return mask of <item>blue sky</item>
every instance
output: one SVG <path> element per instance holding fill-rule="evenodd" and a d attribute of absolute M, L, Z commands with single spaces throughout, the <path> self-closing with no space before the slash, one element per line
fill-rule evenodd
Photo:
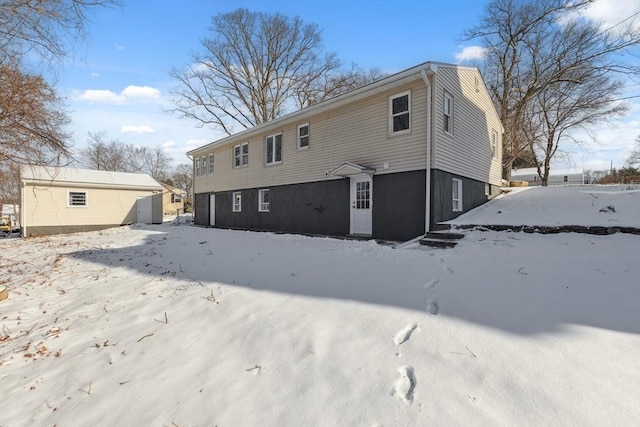
<path fill-rule="evenodd" d="M 426 61 L 472 64 L 478 64 L 477 50 L 473 42 L 462 41 L 462 32 L 478 21 L 488 2 L 484 0 L 404 0 L 386 1 L 371 0 L 243 1 L 203 0 L 123 0 L 124 7 L 97 10 L 91 17 L 88 39 L 69 62 L 60 71 L 57 84 L 60 94 L 66 98 L 72 120 L 73 145 L 79 150 L 85 145 L 88 132 L 105 132 L 109 138 L 138 145 L 161 146 L 173 159 L 175 164 L 187 162 L 186 151 L 217 139 L 223 135 L 214 130 L 197 128 L 195 123 L 164 112 L 172 106 L 169 92 L 176 84 L 169 76 L 170 69 L 189 66 L 189 55 L 201 49 L 200 40 L 207 36 L 211 17 L 243 7 L 253 11 L 276 12 L 301 17 L 306 23 L 316 23 L 322 31 L 325 50 L 336 52 L 345 63 L 355 63 L 364 68 L 377 67 L 388 73 L 400 71 Z M 634 99 L 630 115 L 592 130 L 598 141 L 579 148 L 572 147 L 571 159 L 559 159 L 558 166 L 573 166 L 589 168 L 608 168 L 611 161 L 617 166 L 621 166 L 632 148 L 634 139 L 640 134 L 640 99 Z M 633 0 L 597 0 L 595 5 L 584 13 L 612 25 L 640 10 L 640 2 Z M 640 95 L 640 85 L 628 86 L 625 96 Z"/>

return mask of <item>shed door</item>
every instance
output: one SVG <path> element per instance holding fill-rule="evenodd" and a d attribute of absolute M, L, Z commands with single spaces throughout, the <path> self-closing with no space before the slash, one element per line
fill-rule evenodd
<path fill-rule="evenodd" d="M 214 226 L 215 224 L 215 195 L 211 193 L 210 198 L 210 202 L 209 206 L 210 210 L 210 216 L 209 225 Z"/>
<path fill-rule="evenodd" d="M 351 234 L 372 235 L 372 179 L 369 175 L 359 174 L 350 176 L 350 213 L 350 228 Z"/>
<path fill-rule="evenodd" d="M 152 223 L 152 196 L 139 196 L 137 202 L 137 223 L 141 223 L 150 224 Z"/>

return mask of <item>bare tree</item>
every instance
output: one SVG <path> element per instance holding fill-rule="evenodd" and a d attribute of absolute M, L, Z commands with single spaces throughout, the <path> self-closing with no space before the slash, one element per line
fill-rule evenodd
<path fill-rule="evenodd" d="M 171 175 L 171 179 L 175 187 L 180 189 L 185 192 L 187 196 L 185 202 L 186 204 L 190 205 L 192 200 L 193 170 L 193 164 L 183 164 L 176 165 L 172 174 Z"/>
<path fill-rule="evenodd" d="M 26 74 L 13 64 L 2 64 L 0 68 L 0 162 L 8 162 L 34 164 L 64 163 L 70 156 L 69 147 L 67 140 L 68 136 L 64 128 L 70 120 L 62 108 L 62 102 L 53 88 L 49 86 L 41 76 Z"/>
<path fill-rule="evenodd" d="M 626 161 L 626 166 L 640 170 L 640 135 L 635 138 L 635 145 L 629 156 Z"/>
<path fill-rule="evenodd" d="M 88 13 L 99 6 L 110 6 L 119 4 L 118 0 L 1 0 L 0 5 L 0 65 L 9 58 L 20 61 L 26 53 L 35 54 L 46 62 L 54 59 L 58 59 L 68 55 L 70 46 L 86 35 L 86 25 L 88 21 Z"/>
<path fill-rule="evenodd" d="M 614 29 L 600 30 L 596 24 L 573 16 L 581 9 L 589 4 L 592 0 L 493 0 L 487 7 L 486 14 L 478 26 L 465 32 L 467 39 L 480 39 L 487 51 L 484 74 L 492 97 L 499 113 L 504 130 L 503 141 L 503 165 L 504 175 L 508 180 L 513 165 L 520 157 L 531 155 L 532 145 L 537 139 L 536 134 L 545 120 L 541 101 L 565 99 L 564 109 L 569 98 L 562 98 L 574 89 L 577 93 L 583 92 L 578 86 L 589 84 L 590 79 L 601 81 L 615 81 L 616 76 L 627 75 L 638 75 L 640 68 L 637 63 L 624 61 L 621 56 L 638 47 L 640 36 L 630 21 L 621 23 Z M 566 127 L 565 131 L 578 125 L 564 126 L 572 121 L 581 122 L 572 115 L 564 115 L 564 122 L 555 128 Z M 602 104 L 601 112 L 609 108 L 614 115 L 621 111 Z M 573 114 L 578 114 L 581 108 L 573 108 Z M 555 115 L 554 121 L 565 113 Z M 548 151 L 553 156 L 555 149 Z"/>
<path fill-rule="evenodd" d="M 169 177 L 171 158 L 164 153 L 161 148 L 138 147 L 131 144 L 127 144 L 114 139 L 108 140 L 105 132 L 89 132 L 86 146 L 80 151 L 81 163 L 85 166 L 92 169 L 120 172 L 139 173 L 147 173 L 159 181 L 163 181 Z"/>
<path fill-rule="evenodd" d="M 380 75 L 378 71 L 364 72 L 355 66 L 345 70 L 335 53 L 321 54 L 322 43 L 319 28 L 314 24 L 305 24 L 299 17 L 291 18 L 278 13 L 270 14 L 251 12 L 245 9 L 239 9 L 233 12 L 215 16 L 209 29 L 214 36 L 203 40 L 204 54 L 193 56 L 191 65 L 185 70 L 172 70 L 171 75 L 179 84 L 173 92 L 175 107 L 173 111 L 184 117 L 194 119 L 200 126 L 211 125 L 230 135 L 237 129 L 249 128 L 281 116 L 288 108 L 305 106 L 312 102 L 317 102 L 361 85 Z"/>

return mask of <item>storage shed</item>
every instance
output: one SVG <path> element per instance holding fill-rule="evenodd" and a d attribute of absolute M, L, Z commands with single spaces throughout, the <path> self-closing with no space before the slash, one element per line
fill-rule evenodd
<path fill-rule="evenodd" d="M 97 230 L 133 223 L 162 223 L 162 186 L 147 174 L 140 174 L 57 167 L 31 166 L 21 166 L 20 183 L 21 206 L 20 215 L 21 233 L 23 237 L 39 235 L 48 235 Z"/>

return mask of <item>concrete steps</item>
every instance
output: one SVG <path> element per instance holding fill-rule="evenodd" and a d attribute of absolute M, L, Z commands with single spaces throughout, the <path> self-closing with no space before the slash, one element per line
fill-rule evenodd
<path fill-rule="evenodd" d="M 456 246 L 459 240 L 465 237 L 465 235 L 460 233 L 456 233 L 445 231 L 433 231 L 427 233 L 424 238 L 420 239 L 419 242 L 422 245 L 437 248 L 452 248 Z"/>

